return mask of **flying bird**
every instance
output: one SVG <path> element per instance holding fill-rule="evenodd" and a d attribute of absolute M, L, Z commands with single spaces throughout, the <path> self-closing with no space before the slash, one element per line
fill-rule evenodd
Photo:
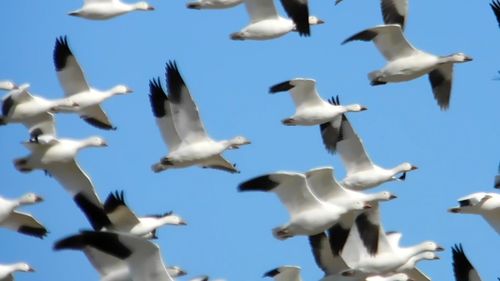
<path fill-rule="evenodd" d="M 14 281 L 14 278 L 13 273 L 16 272 L 32 272 L 36 271 L 28 264 L 23 262 L 18 262 L 20 263 L 8 264 L 0 264 L 0 280 L 3 281 Z"/>
<path fill-rule="evenodd" d="M 82 149 L 89 147 L 104 147 L 108 145 L 105 140 L 99 137 L 91 137 L 81 140 L 49 138 L 40 138 L 33 136 L 29 142 L 22 143 L 32 152 L 28 156 L 14 160 L 15 168 L 20 171 L 26 173 L 36 169 L 44 170 L 49 175 L 55 178 L 72 197 L 75 202 L 83 212 L 92 225 L 94 229 L 99 230 L 105 226 L 111 224 L 105 213 L 101 202 L 96 192 L 90 177 L 86 173 L 80 166 L 75 158 L 78 152 Z"/>
<path fill-rule="evenodd" d="M 462 53 L 457 53 L 447 56 L 437 56 L 417 49 L 408 42 L 399 24 L 389 24 L 387 25 L 381 25 L 361 31 L 346 39 L 342 44 L 355 40 L 368 41 L 373 41 L 376 46 L 388 62 L 382 69 L 369 73 L 368 75 L 372 86 L 395 82 L 400 82 L 412 80 L 428 73 L 434 96 L 441 110 L 447 110 L 449 106 L 452 86 L 453 66 L 456 63 L 470 62 L 472 58 Z"/>
<path fill-rule="evenodd" d="M 279 15 L 274 4 L 274 0 L 245 0 L 244 3 L 251 20 L 250 24 L 249 24 L 238 32 L 233 33 L 229 36 L 233 40 L 245 40 L 249 39 L 256 40 L 266 40 L 280 37 L 292 31 L 297 31 L 302 35 L 309 36 L 308 26 L 304 29 L 302 25 L 300 25 L 300 29 L 292 20 L 279 16 Z M 308 25 L 316 25 L 324 23 L 324 21 L 314 16 L 308 16 L 307 19 Z"/>
<path fill-rule="evenodd" d="M 154 7 L 144 1 L 133 3 L 125 3 L 119 0 L 84 0 L 84 4 L 81 8 L 76 10 L 69 13 L 69 15 L 74 16 L 80 17 L 93 20 L 104 20 L 119 16 L 129 12 L 136 11 L 150 11 L 154 10 Z"/>
<path fill-rule="evenodd" d="M 458 199 L 459 206 L 451 208 L 448 211 L 452 213 L 471 214 L 476 214 L 482 216 L 490 226 L 494 228 L 499 235 L 500 233 L 500 194 L 494 193 L 477 192 L 463 197 Z"/>
<path fill-rule="evenodd" d="M 27 213 L 17 211 L 16 209 L 20 206 L 34 204 L 43 201 L 43 198 L 33 193 L 28 193 L 17 199 L 8 199 L 0 196 L 0 227 L 5 227 L 11 229 L 20 233 L 40 238 L 42 238 L 46 236 L 48 232 L 46 228 L 37 220 L 31 215 Z"/>
<path fill-rule="evenodd" d="M 56 41 L 53 56 L 57 76 L 67 98 L 78 105 L 75 109 L 69 111 L 72 112 L 77 111 L 81 118 L 91 125 L 101 129 L 112 130 L 117 129 L 112 124 L 109 118 L 101 107 L 101 103 L 115 95 L 121 95 L 131 93 L 131 89 L 123 85 L 118 85 L 108 90 L 102 91 L 91 87 L 87 82 L 84 73 L 77 60 L 70 48 L 66 36 L 60 36 Z"/>
<path fill-rule="evenodd" d="M 235 173 L 239 172 L 236 167 L 224 158 L 221 154 L 228 149 L 236 149 L 243 145 L 250 144 L 249 140 L 242 136 L 238 136 L 229 140 L 216 141 L 211 138 L 206 131 L 199 114 L 198 108 L 192 97 L 190 92 L 178 70 L 176 63 L 174 61 L 167 63 L 166 74 L 168 97 L 163 90 L 160 80 L 150 80 L 150 101 L 152 110 L 164 141 L 169 149 L 168 155 L 152 166 L 153 172 L 159 172 L 171 168 L 181 168 L 196 165 L 205 168 L 210 168 L 223 170 L 231 173 Z"/>

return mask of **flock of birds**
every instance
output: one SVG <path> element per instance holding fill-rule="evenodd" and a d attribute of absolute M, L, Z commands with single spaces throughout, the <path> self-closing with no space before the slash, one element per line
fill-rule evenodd
<path fill-rule="evenodd" d="M 438 259 L 437 252 L 445 250 L 434 241 L 426 241 L 410 247 L 400 247 L 401 232 L 385 232 L 378 204 L 398 198 L 390 192 L 366 193 L 366 190 L 390 181 L 404 181 L 408 172 L 415 170 L 416 166 L 406 162 L 391 168 L 380 167 L 371 160 L 360 137 L 349 122 L 347 114 L 364 111 L 368 107 L 358 104 L 342 105 L 338 97 L 325 100 L 317 92 L 315 79 L 297 78 L 270 86 L 270 93 L 289 92 L 295 105 L 295 113 L 281 122 L 287 126 L 318 126 L 326 151 L 338 154 L 347 172 L 346 177 L 339 182 L 332 167 L 314 168 L 306 172 L 278 171 L 249 179 L 238 186 L 239 192 L 258 191 L 275 193 L 289 212 L 290 222 L 272 229 L 273 236 L 281 241 L 299 235 L 308 236 L 314 259 L 324 274 L 323 280 L 358 281 L 426 281 L 431 279 L 416 267 L 419 261 Z M 58 138 L 54 119 L 56 113 L 78 114 L 87 123 L 99 129 L 112 130 L 116 128 L 100 104 L 113 96 L 131 93 L 132 89 L 124 85 L 118 85 L 108 90 L 99 90 L 90 86 L 79 63 L 72 51 L 66 37 L 58 37 L 55 43 L 53 58 L 56 72 L 65 96 L 57 101 L 30 94 L 28 84 L 17 85 L 10 81 L 0 81 L 0 89 L 9 91 L 2 101 L 0 124 L 21 123 L 29 130 L 29 140 L 23 143 L 31 154 L 14 160 L 15 169 L 25 173 L 40 169 L 55 179 L 68 192 L 89 221 L 94 231 L 83 231 L 55 242 L 54 250 L 70 249 L 83 251 L 104 281 L 159 281 L 172 280 L 187 273 L 178 266 L 165 266 L 159 247 L 150 240 L 157 238 L 156 230 L 163 225 L 186 225 L 182 217 L 171 212 L 154 216 L 138 216 L 126 204 L 123 192 L 112 192 L 103 203 L 98 196 L 91 179 L 74 158 L 82 148 L 107 146 L 106 141 L 98 136 L 80 140 Z M 204 127 L 198 108 L 174 60 L 166 64 L 166 90 L 162 88 L 161 78 L 149 80 L 151 110 L 169 152 L 151 167 L 157 173 L 169 169 L 196 166 L 238 173 L 237 167 L 223 156 L 224 151 L 250 144 L 249 140 L 241 135 L 221 142 L 211 138 Z M 461 52 L 448 56 L 436 56 L 417 49 L 410 44 L 403 33 L 407 18 L 407 0 L 380 0 L 385 24 L 364 30 L 346 39 L 344 43 L 356 40 L 373 41 L 388 63 L 384 68 L 368 74 L 372 85 L 407 81 L 428 74 L 434 96 L 440 108 L 445 111 L 450 104 L 453 64 L 473 60 Z M 280 0 L 291 20 L 279 16 L 272 0 L 199 0 L 186 6 L 195 9 L 216 9 L 232 7 L 244 2 L 252 22 L 240 31 L 229 35 L 232 40 L 256 40 L 273 39 L 294 30 L 305 36 L 310 36 L 309 26 L 322 23 L 320 19 L 309 15 L 307 0 Z M 0 225 L 20 233 L 41 238 L 47 235 L 47 229 L 30 214 L 17 211 L 19 207 L 44 201 L 41 197 L 29 192 L 17 199 L 0 198 Z M 449 209 L 451 213 L 480 214 L 500 235 L 500 193 L 479 192 L 458 199 L 459 206 Z M 83 7 L 68 14 L 89 19 L 108 19 L 136 10 L 155 10 L 147 2 L 128 4 L 115 0 L 85 0 Z M 454 270 L 457 281 L 480 281 L 479 276 L 465 255 L 461 245 L 452 248 Z M 281 266 L 264 274 L 279 281 L 301 281 L 299 266 Z M 13 271 L 35 271 L 26 263 L 0 265 L 0 281 L 14 280 Z M 494 0 L 491 6 L 500 23 L 500 2 Z M 495 177 L 495 188 L 500 188 L 500 174 Z M 208 280 L 205 276 L 192 280 Z"/>

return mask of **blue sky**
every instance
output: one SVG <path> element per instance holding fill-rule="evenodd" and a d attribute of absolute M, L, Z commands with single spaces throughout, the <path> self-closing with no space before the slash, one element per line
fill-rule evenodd
<path fill-rule="evenodd" d="M 89 149 L 81 152 L 77 159 L 93 180 L 102 200 L 113 190 L 125 190 L 128 205 L 141 215 L 173 210 L 188 221 L 187 227 L 165 227 L 159 231 L 159 242 L 166 263 L 182 266 L 191 274 L 184 280 L 199 274 L 230 280 L 259 280 L 265 271 L 284 264 L 301 265 L 303 280 L 318 280 L 323 274 L 315 265 L 306 237 L 278 241 L 271 236 L 271 229 L 288 221 L 288 213 L 273 194 L 236 192 L 238 183 L 258 175 L 279 170 L 305 171 L 318 166 L 334 165 L 339 179 L 345 174 L 338 156 L 329 155 L 322 146 L 318 127 L 284 127 L 279 121 L 295 111 L 288 93 L 268 95 L 270 85 L 297 77 L 309 77 L 317 80 L 319 92 L 325 98 L 339 94 L 342 103 L 360 103 L 368 106 L 368 111 L 350 114 L 350 119 L 374 161 L 387 168 L 408 160 L 420 169 L 410 173 L 405 183 L 388 183 L 377 189 L 395 192 L 399 198 L 382 206 L 384 229 L 403 231 L 403 246 L 431 239 L 445 246 L 441 261 L 421 263 L 420 268 L 436 280 L 453 280 L 450 246 L 461 241 L 467 254 L 485 281 L 500 276 L 498 267 L 500 238 L 480 217 L 446 213 L 447 208 L 455 206 L 457 198 L 478 191 L 491 191 L 499 160 L 500 82 L 493 80 L 499 67 L 500 31 L 487 1 L 411 1 L 406 34 L 414 46 L 435 54 L 446 55 L 461 51 L 473 57 L 475 61 L 455 66 L 452 98 L 449 111 L 441 112 L 435 103 L 427 77 L 404 83 L 370 87 L 366 73 L 383 67 L 385 61 L 371 43 L 355 42 L 343 46 L 339 43 L 354 33 L 382 22 L 378 1 L 347 0 L 335 7 L 333 0 L 311 1 L 310 11 L 327 22 L 313 28 L 311 38 L 301 38 L 296 34 L 265 42 L 237 42 L 229 40 L 229 34 L 242 28 L 249 22 L 244 6 L 218 11 L 187 10 L 183 1 L 149 1 L 157 9 L 152 12 L 138 12 L 107 21 L 93 21 L 67 16 L 67 12 L 79 8 L 81 1 L 36 1 L 20 0 L 1 2 L 2 42 L 0 46 L 0 79 L 11 79 L 18 83 L 31 83 L 31 92 L 50 98 L 63 96 L 53 65 L 52 53 L 56 37 L 67 34 L 70 46 L 84 69 L 89 83 L 104 90 L 122 82 L 135 90 L 134 94 L 111 98 L 103 106 L 119 130 L 108 132 L 91 127 L 73 115 L 57 115 L 59 137 L 76 138 L 98 135 L 108 140 L 109 147 Z M 98 280 L 98 276 L 82 253 L 70 251 L 52 252 L 53 242 L 90 226 L 69 196 L 57 182 L 38 171 L 23 175 L 14 169 L 12 160 L 29 153 L 20 143 L 28 138 L 26 131 L 20 124 L 0 128 L 2 196 L 16 197 L 32 190 L 46 199 L 42 204 L 25 208 L 45 224 L 50 233 L 43 241 L 0 229 L 1 263 L 25 260 L 37 269 L 36 274 L 17 274 L 16 280 Z M 163 80 L 166 60 L 175 59 L 198 106 L 208 132 L 215 140 L 244 135 L 253 141 L 251 145 L 225 153 L 226 157 L 237 164 L 242 174 L 231 174 L 220 171 L 190 168 L 154 174 L 149 167 L 167 153 L 150 109 L 148 97 L 148 80 L 159 75 Z"/>

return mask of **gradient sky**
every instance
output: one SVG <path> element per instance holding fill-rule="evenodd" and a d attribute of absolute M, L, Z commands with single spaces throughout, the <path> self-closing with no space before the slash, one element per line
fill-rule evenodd
<path fill-rule="evenodd" d="M 102 200 L 113 190 L 125 190 L 127 203 L 139 216 L 173 210 L 189 223 L 184 227 L 165 227 L 158 231 L 159 243 L 166 263 L 182 267 L 190 273 L 183 280 L 202 274 L 234 281 L 260 280 L 265 271 L 284 264 L 301 265 L 303 281 L 320 279 L 323 274 L 315 264 L 306 237 L 298 237 L 279 242 L 271 234 L 271 229 L 288 221 L 288 214 L 274 194 L 237 192 L 237 184 L 252 177 L 279 170 L 305 171 L 315 167 L 333 165 L 339 178 L 346 174 L 338 156 L 328 154 L 323 147 L 318 127 L 284 127 L 279 121 L 293 114 L 294 108 L 289 94 L 268 95 L 270 85 L 297 77 L 315 78 L 322 98 L 339 95 L 342 103 L 362 103 L 370 110 L 349 115 L 354 128 L 363 139 L 371 158 L 381 166 L 391 167 L 407 160 L 420 168 L 401 183 L 388 183 L 372 191 L 391 190 L 400 198 L 382 205 L 384 229 L 403 232 L 402 245 L 412 245 L 431 238 L 446 247 L 439 261 L 421 263 L 419 267 L 435 280 L 453 280 L 450 246 L 461 241 L 469 258 L 485 280 L 495 280 L 500 274 L 500 238 L 479 216 L 449 214 L 446 209 L 456 205 L 456 198 L 478 191 L 491 191 L 499 160 L 500 82 L 494 80 L 500 65 L 500 31 L 487 1 L 411 1 L 406 33 L 413 46 L 435 54 L 446 55 L 461 51 L 473 57 L 473 62 L 455 66 L 451 106 L 447 112 L 440 111 L 434 100 L 427 76 L 403 83 L 371 87 L 366 74 L 382 67 L 386 62 L 371 43 L 355 42 L 341 46 L 340 41 L 361 30 L 382 23 L 378 0 L 346 0 L 336 7 L 333 0 L 311 0 L 310 11 L 327 22 L 313 28 L 311 38 L 302 38 L 295 34 L 265 42 L 229 40 L 229 34 L 244 27 L 250 21 L 243 6 L 217 11 L 188 10 L 181 0 L 149 0 L 156 10 L 152 12 L 137 12 L 106 21 L 93 21 L 67 16 L 68 12 L 80 7 L 81 1 L 43 1 L 17 0 L 1 2 L 0 80 L 10 79 L 18 83 L 30 83 L 32 92 L 48 98 L 57 98 L 63 95 L 53 66 L 52 53 L 56 37 L 67 34 L 70 46 L 82 66 L 91 85 L 104 90 L 122 82 L 135 90 L 132 95 L 113 97 L 103 105 L 118 130 L 107 132 L 90 126 L 74 115 L 57 115 L 58 135 L 64 138 L 83 138 L 97 134 L 108 141 L 110 147 L 82 150 L 77 159 L 91 177 Z M 0 127 L 0 173 L 3 184 L 0 194 L 6 197 L 17 197 L 31 190 L 44 197 L 46 202 L 22 209 L 35 215 L 51 232 L 43 241 L 0 228 L 0 263 L 27 261 L 37 269 L 36 274 L 18 273 L 15 280 L 64 280 L 83 281 L 98 280 L 98 276 L 82 253 L 73 251 L 53 252 L 53 242 L 90 226 L 69 196 L 57 182 L 39 170 L 25 175 L 15 170 L 12 161 L 29 153 L 19 142 L 27 140 L 27 130 L 19 124 Z M 193 167 L 154 174 L 149 166 L 168 153 L 153 118 L 148 99 L 148 79 L 160 76 L 163 81 L 165 62 L 175 59 L 197 104 L 208 132 L 214 139 L 227 139 L 237 135 L 247 136 L 253 144 L 224 153 L 243 172 L 236 174 Z"/>

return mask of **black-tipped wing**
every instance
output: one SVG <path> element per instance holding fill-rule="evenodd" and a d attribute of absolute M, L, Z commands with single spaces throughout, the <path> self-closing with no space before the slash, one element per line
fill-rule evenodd
<path fill-rule="evenodd" d="M 91 125 L 98 128 L 106 130 L 116 130 L 116 127 L 114 127 L 109 118 L 100 105 L 94 105 L 85 108 L 80 111 L 79 112 L 80 115 L 82 119 Z"/>
<path fill-rule="evenodd" d="M 313 254 L 315 260 L 319 268 L 327 275 L 336 275 L 343 271 L 349 269 L 341 257 L 336 257 L 332 254 L 329 239 L 324 232 L 316 235 L 309 236 L 309 240 L 310 244 Z M 330 240 L 332 239 L 330 236 Z"/>
<path fill-rule="evenodd" d="M 385 24 L 399 24 L 404 31 L 408 10 L 408 0 L 381 0 L 381 8 L 384 21 Z"/>
<path fill-rule="evenodd" d="M 42 238 L 46 236 L 48 232 L 46 228 L 37 220 L 31 215 L 23 212 L 13 211 L 0 225 L 8 228 L 18 232 L 24 234 L 40 238 Z"/>
<path fill-rule="evenodd" d="M 58 78 L 66 96 L 70 96 L 82 92 L 89 91 L 90 88 L 87 83 L 83 72 L 78 62 L 69 47 L 66 36 L 62 36 L 57 38 L 53 54 L 54 63 Z"/>
<path fill-rule="evenodd" d="M 498 0 L 493 0 L 490 4 L 490 6 L 495 15 L 497 22 L 500 28 L 500 1 Z"/>
<path fill-rule="evenodd" d="M 123 190 L 120 194 L 118 191 L 114 193 L 110 193 L 104 204 L 104 209 L 108 217 L 112 223 L 115 228 L 120 229 L 129 229 L 136 225 L 140 223 L 139 219 L 137 217 L 129 208 L 126 204 L 124 199 L 124 195 Z"/>
<path fill-rule="evenodd" d="M 168 93 L 168 99 L 170 102 L 173 115 L 173 121 L 178 134 L 183 141 L 188 143 L 192 143 L 207 139 L 208 137 L 202 122 L 200 118 L 198 108 L 193 99 L 179 71 L 175 61 L 167 62 L 166 70 L 166 74 Z"/>
<path fill-rule="evenodd" d="M 170 150 L 175 150 L 180 145 L 181 141 L 175 126 L 174 123 L 171 105 L 161 85 L 160 78 L 156 79 L 151 79 L 149 85 L 150 89 L 150 93 L 149 97 L 151 106 L 153 113 L 156 118 L 156 123 L 160 130 L 163 139 L 165 143 L 166 143 Z"/>
<path fill-rule="evenodd" d="M 451 64 L 444 64 L 429 73 L 429 80 L 431 84 L 434 97 L 436 100 L 441 110 L 447 110 L 449 106 L 451 94 L 452 85 L 453 65 Z"/>
<path fill-rule="evenodd" d="M 296 26 L 297 30 L 301 36 L 310 36 L 309 12 L 308 7 L 308 0 L 280 0 L 288 16 L 291 17 Z"/>
<path fill-rule="evenodd" d="M 79 234 L 67 237 L 56 242 L 53 249 L 58 250 L 68 249 L 77 250 L 82 250 L 88 247 L 94 248 L 107 254 L 109 254 L 122 260 L 127 258 L 132 255 L 132 250 L 120 242 L 118 233 L 108 232 L 100 232 L 84 231 Z"/>
<path fill-rule="evenodd" d="M 319 126 L 323 144 L 328 152 L 334 154 L 337 148 L 337 143 L 343 139 L 342 130 L 342 125 L 344 122 L 348 122 L 344 114 L 336 118 L 329 122 L 324 123 Z"/>
<path fill-rule="evenodd" d="M 203 168 L 210 168 L 229 172 L 230 173 L 239 173 L 239 171 L 234 164 L 231 163 L 222 156 L 220 154 L 210 158 L 207 162 L 203 164 Z"/>
<path fill-rule="evenodd" d="M 269 92 L 272 94 L 280 92 L 284 92 L 288 91 L 294 87 L 296 87 L 290 82 L 292 81 L 288 80 L 271 86 Z"/>
<path fill-rule="evenodd" d="M 464 252 L 461 244 L 459 244 L 452 247 L 453 264 L 453 268 L 456 281 L 481 281 L 481 280 L 476 270 L 470 262 Z"/>

